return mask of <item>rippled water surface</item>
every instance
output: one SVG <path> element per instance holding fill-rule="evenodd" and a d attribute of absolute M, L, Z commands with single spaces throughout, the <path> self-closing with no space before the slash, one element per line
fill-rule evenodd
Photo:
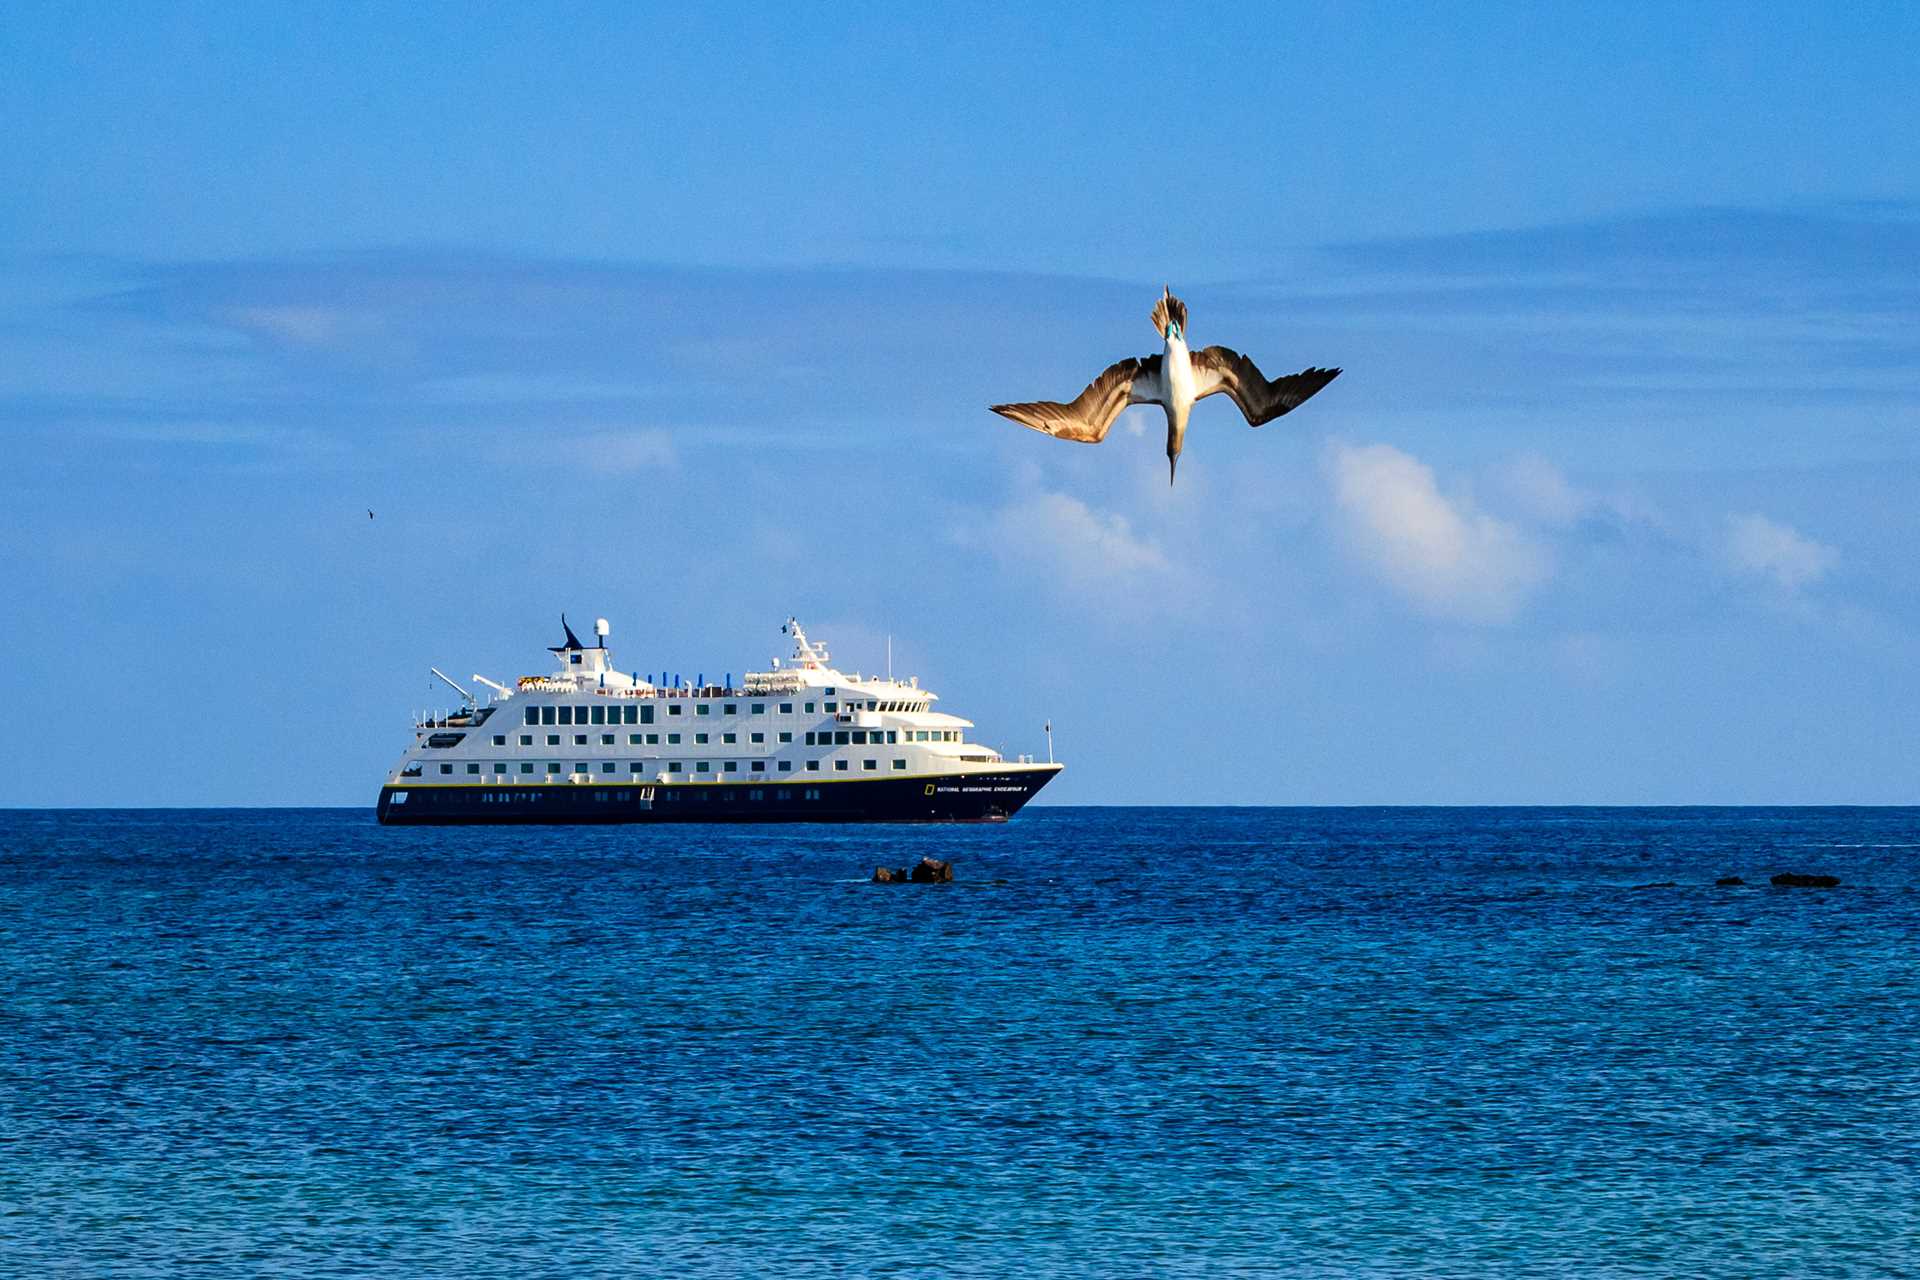
<path fill-rule="evenodd" d="M 6 1274 L 591 1275 L 1920 1275 L 1920 810 L 1192 810 L 1032 809 L 1004 828 L 381 829 L 360 811 L 0 813 L 0 1271 Z M 876 886 L 864 877 L 930 853 L 956 862 L 953 886 Z M 1839 874 L 1837 891 L 1766 887 L 1779 869 Z"/>

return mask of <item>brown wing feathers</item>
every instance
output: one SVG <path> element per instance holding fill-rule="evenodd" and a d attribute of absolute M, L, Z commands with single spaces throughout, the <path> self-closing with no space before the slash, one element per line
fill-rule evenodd
<path fill-rule="evenodd" d="M 1310 368 L 1299 373 L 1268 381 L 1249 358 L 1231 349 L 1215 345 L 1194 353 L 1192 359 L 1200 383 L 1199 398 L 1222 392 L 1231 396 L 1251 426 L 1257 427 L 1298 407 L 1339 375 L 1340 369 Z"/>
<path fill-rule="evenodd" d="M 1071 403 L 1045 402 L 1025 402 L 990 406 L 992 411 L 1028 427 L 1059 438 L 1088 443 L 1103 441 L 1117 415 L 1129 404 L 1135 378 L 1151 375 L 1160 363 L 1161 356 L 1123 359 L 1106 369 Z"/>

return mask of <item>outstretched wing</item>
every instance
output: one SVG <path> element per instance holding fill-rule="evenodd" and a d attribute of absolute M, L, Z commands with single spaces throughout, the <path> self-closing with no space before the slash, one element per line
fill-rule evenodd
<path fill-rule="evenodd" d="M 1045 402 L 1025 402 L 990 406 L 992 411 L 1030 428 L 1063 439 L 1089 443 L 1102 442 L 1121 410 L 1131 403 L 1158 403 L 1161 396 L 1161 355 L 1122 360 L 1106 369 L 1071 403 Z"/>
<path fill-rule="evenodd" d="M 1340 374 L 1341 369 L 1310 368 L 1299 373 L 1269 381 L 1248 357 L 1216 344 L 1191 355 L 1196 384 L 1196 399 L 1223 392 L 1230 394 L 1251 427 L 1257 427 L 1292 410 L 1311 397 Z"/>

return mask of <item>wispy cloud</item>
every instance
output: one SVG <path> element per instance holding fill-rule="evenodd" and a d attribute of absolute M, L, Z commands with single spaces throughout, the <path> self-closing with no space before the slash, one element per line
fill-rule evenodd
<path fill-rule="evenodd" d="M 1004 561 L 1025 568 L 1038 567 L 1058 583 L 1071 588 L 1105 587 L 1137 582 L 1168 570 L 1169 560 L 1157 544 L 1135 532 L 1131 521 L 1121 513 L 1099 511 L 1080 499 L 1064 493 L 1040 491 L 1017 497 L 976 523 L 964 524 L 955 534 L 961 545 L 988 548 Z"/>
<path fill-rule="evenodd" d="M 1786 592 L 1795 592 L 1819 580 L 1838 563 L 1838 551 L 1807 537 L 1789 525 L 1756 513 L 1728 515 L 1725 523 L 1721 548 L 1725 562 L 1737 573 L 1769 582 Z"/>
<path fill-rule="evenodd" d="M 1482 512 L 1465 495 L 1443 495 L 1430 468 L 1410 455 L 1385 444 L 1358 446 L 1335 442 L 1328 454 L 1335 499 L 1349 544 L 1363 562 L 1394 590 L 1433 615 L 1475 624 L 1510 621 L 1529 591 L 1546 579 L 1551 569 L 1548 552 L 1521 528 Z"/>

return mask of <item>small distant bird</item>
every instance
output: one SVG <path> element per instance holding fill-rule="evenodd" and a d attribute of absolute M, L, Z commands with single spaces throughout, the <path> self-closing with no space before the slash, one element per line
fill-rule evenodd
<path fill-rule="evenodd" d="M 367 513 L 369 520 L 374 520 L 374 512 L 369 508 Z"/>
<path fill-rule="evenodd" d="M 1059 438 L 1087 443 L 1100 443 L 1123 408 L 1131 404 L 1159 404 L 1165 410 L 1171 485 L 1194 401 L 1222 392 L 1230 395 L 1251 427 L 1259 427 L 1299 406 L 1340 374 L 1341 368 L 1313 368 L 1269 382 L 1249 358 L 1221 345 L 1190 353 L 1185 338 L 1187 305 L 1164 288 L 1150 315 L 1165 344 L 1162 355 L 1125 359 L 1104 370 L 1072 403 L 1026 402 L 990 406 L 992 411 L 1028 427 Z"/>

